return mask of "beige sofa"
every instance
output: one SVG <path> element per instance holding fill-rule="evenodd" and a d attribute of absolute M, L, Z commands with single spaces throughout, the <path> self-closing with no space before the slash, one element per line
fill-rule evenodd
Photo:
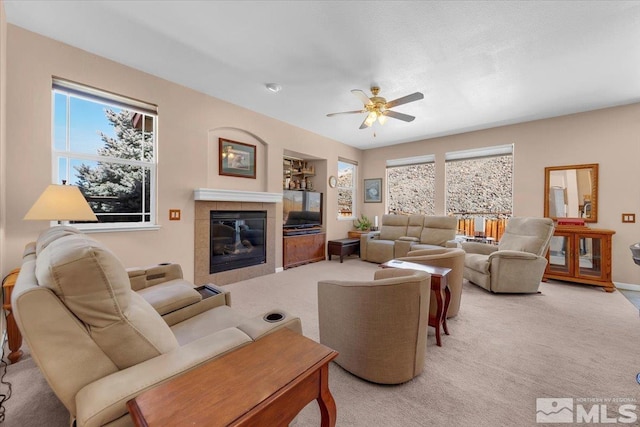
<path fill-rule="evenodd" d="M 382 216 L 380 231 L 361 235 L 360 253 L 361 259 L 372 262 L 383 263 L 395 258 L 404 257 L 412 250 L 429 249 L 448 247 L 456 247 L 458 243 L 454 242 L 457 226 L 457 218 L 452 216 L 400 215 L 387 215 Z"/>
<path fill-rule="evenodd" d="M 33 358 L 56 395 L 69 411 L 71 423 L 77 426 L 132 426 L 125 403 L 145 390 L 239 347 L 246 345 L 275 330 L 285 327 L 301 333 L 300 319 L 280 310 L 253 318 L 245 317 L 230 308 L 226 291 L 210 295 L 200 290 L 202 298 L 213 302 L 195 301 L 175 310 L 181 314 L 172 319 L 170 310 L 163 318 L 142 295 L 131 288 L 131 283 L 151 289 L 165 282 L 155 283 L 163 273 L 150 269 L 152 274 L 140 274 L 140 268 L 128 273 L 117 257 L 102 244 L 70 227 L 55 227 L 42 233 L 38 240 L 26 246 L 21 269 L 12 296 L 12 305 L 16 320 Z M 182 284 L 182 277 L 170 279 L 174 285 Z M 178 301 L 170 294 L 169 305 Z M 165 292 L 172 294 L 171 286 L 165 286 Z M 166 303 L 158 305 L 163 311 L 167 309 Z"/>

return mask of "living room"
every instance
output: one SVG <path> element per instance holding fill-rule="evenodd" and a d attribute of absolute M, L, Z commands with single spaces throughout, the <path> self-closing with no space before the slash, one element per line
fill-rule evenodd
<path fill-rule="evenodd" d="M 51 97 L 52 77 L 57 77 L 157 105 L 159 113 L 159 146 L 157 211 L 159 228 L 153 230 L 94 233 L 93 237 L 106 245 L 131 267 L 170 261 L 181 264 L 186 280 L 196 280 L 196 241 L 194 226 L 197 216 L 194 191 L 202 188 L 245 192 L 282 193 L 282 157 L 290 151 L 327 165 L 314 182 L 316 189 L 324 194 L 325 218 L 324 227 L 328 240 L 344 238 L 353 228 L 352 221 L 338 218 L 328 213 L 337 203 L 338 193 L 328 185 L 328 177 L 338 175 L 338 159 L 348 159 L 358 163 L 358 188 L 362 189 L 363 179 L 385 177 L 386 160 L 431 154 L 436 157 L 435 213 L 444 214 L 446 201 L 444 156 L 447 152 L 507 144 L 514 144 L 513 216 L 543 217 L 544 199 L 544 168 L 551 166 L 599 163 L 599 201 L 598 222 L 593 227 L 614 230 L 612 262 L 613 281 L 617 284 L 639 285 L 640 271 L 630 256 L 629 246 L 639 241 L 640 223 L 622 223 L 620 214 L 640 212 L 640 198 L 632 184 L 640 151 L 640 96 L 633 87 L 619 105 L 569 114 L 559 111 L 552 117 L 504 125 L 498 121 L 488 128 L 422 139 L 384 147 L 360 149 L 286 123 L 30 31 L 7 22 L 5 11 L 6 2 L 1 2 L 0 10 L 0 270 L 3 276 L 20 264 L 25 244 L 35 239 L 45 226 L 43 221 L 23 221 L 24 215 L 52 179 L 51 142 Z M 258 160 L 255 180 L 220 175 L 218 169 L 218 141 L 220 137 L 255 145 Z M 364 203 L 361 196 L 357 199 L 356 210 L 372 218 L 386 213 L 384 203 Z M 272 265 L 278 272 L 282 267 L 282 230 L 275 228 Z M 169 209 L 180 209 L 180 221 L 168 221 Z M 282 223 L 282 209 L 275 209 L 273 222 Z M 623 335 L 630 324 L 618 325 Z M 611 297 L 603 292 L 598 298 Z"/>

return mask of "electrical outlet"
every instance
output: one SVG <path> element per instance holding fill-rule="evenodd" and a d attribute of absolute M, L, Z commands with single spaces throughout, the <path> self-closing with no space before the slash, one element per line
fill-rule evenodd
<path fill-rule="evenodd" d="M 622 222 L 625 223 L 635 223 L 635 213 L 623 213 L 622 216 Z"/>
<path fill-rule="evenodd" d="M 169 220 L 174 221 L 179 221 L 181 218 L 181 210 L 177 209 L 170 209 L 169 212 Z"/>

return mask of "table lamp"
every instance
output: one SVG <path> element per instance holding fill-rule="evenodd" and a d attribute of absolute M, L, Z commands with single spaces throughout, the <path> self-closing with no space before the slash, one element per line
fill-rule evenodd
<path fill-rule="evenodd" d="M 63 221 L 99 221 L 77 186 L 70 185 L 66 185 L 64 180 L 62 185 L 52 184 L 47 187 L 24 217 L 24 220 L 46 220 L 62 222 Z"/>

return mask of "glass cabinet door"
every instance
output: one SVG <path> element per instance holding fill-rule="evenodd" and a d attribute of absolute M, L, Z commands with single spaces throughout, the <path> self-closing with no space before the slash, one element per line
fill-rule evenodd
<path fill-rule="evenodd" d="M 602 275 L 602 251 L 603 245 L 602 238 L 596 237 L 590 237 L 582 235 L 578 235 L 578 267 L 576 273 L 579 276 L 599 279 Z"/>
<path fill-rule="evenodd" d="M 571 236 L 556 234 L 551 239 L 549 249 L 549 262 L 547 268 L 548 273 L 555 274 L 571 276 L 572 274 L 572 241 Z"/>

